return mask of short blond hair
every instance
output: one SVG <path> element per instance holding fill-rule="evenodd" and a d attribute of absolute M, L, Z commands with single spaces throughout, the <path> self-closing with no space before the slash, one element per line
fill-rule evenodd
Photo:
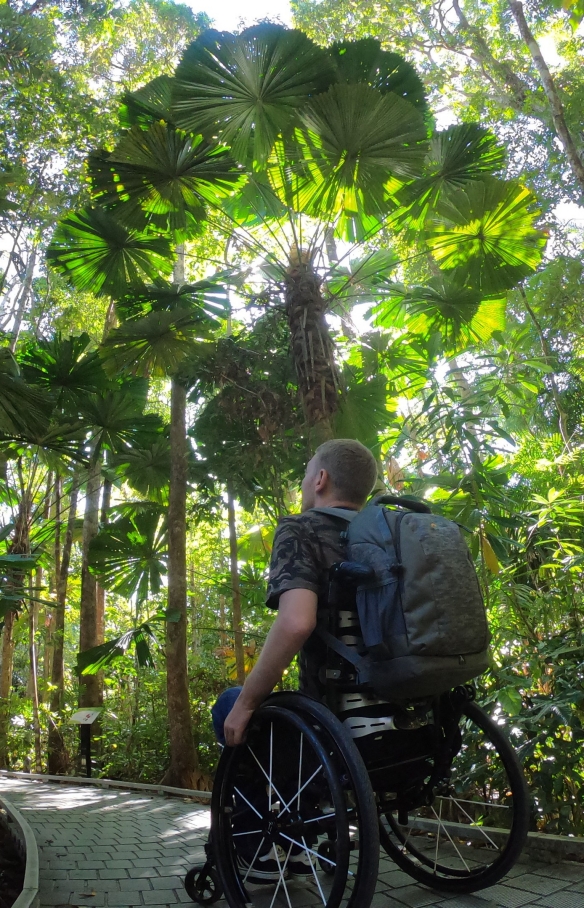
<path fill-rule="evenodd" d="M 333 486 L 343 499 L 360 506 L 364 505 L 375 484 L 377 477 L 377 463 L 371 451 L 357 440 L 349 439 L 334 439 L 324 443 L 317 448 L 315 454 L 319 468 L 326 470 Z"/>

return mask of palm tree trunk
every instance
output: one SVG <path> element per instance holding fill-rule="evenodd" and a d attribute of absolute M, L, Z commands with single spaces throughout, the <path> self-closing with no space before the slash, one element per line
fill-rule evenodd
<path fill-rule="evenodd" d="M 230 555 L 230 570 L 232 601 L 232 622 L 234 638 L 234 647 L 237 677 L 238 684 L 243 685 L 245 681 L 245 663 L 243 645 L 241 606 L 241 595 L 239 577 L 237 551 L 237 540 L 235 516 L 235 504 L 232 486 L 228 482 L 227 489 L 228 516 Z"/>
<path fill-rule="evenodd" d="M 86 502 L 83 526 L 80 615 L 80 634 L 79 648 L 82 653 L 98 645 L 97 583 L 89 570 L 89 545 L 98 532 L 101 483 L 101 462 L 99 457 L 92 460 L 88 469 L 85 497 Z M 80 677 L 79 707 L 94 707 L 101 706 L 103 698 L 101 686 L 97 674 Z"/>
<path fill-rule="evenodd" d="M 60 568 L 55 614 L 54 645 L 51 678 L 52 690 L 50 702 L 50 708 L 53 715 L 61 712 L 64 705 L 64 646 L 65 612 L 69 570 L 77 510 L 77 506 L 79 475 L 77 470 L 73 477 L 70 499 L 67 527 Z M 50 774 L 64 774 L 68 764 L 68 759 L 61 730 L 53 718 L 50 724 L 48 738 L 48 770 Z"/>
<path fill-rule="evenodd" d="M 307 423 L 312 432 L 313 447 L 333 437 L 333 418 L 339 403 L 339 386 L 338 375 L 334 360 L 334 346 L 325 317 L 326 304 L 321 292 L 321 282 L 311 264 L 299 261 L 293 264 L 287 272 L 285 292 L 286 306 L 291 339 L 291 349 Z"/>
<path fill-rule="evenodd" d="M 584 198 L 584 160 L 578 151 L 576 143 L 567 123 L 563 106 L 553 77 L 546 63 L 538 43 L 530 29 L 525 16 L 523 3 L 516 0 L 509 0 L 509 5 L 518 27 L 521 37 L 528 48 L 540 77 L 550 108 L 553 124 L 558 138 L 562 145 L 582 197 Z"/>
<path fill-rule="evenodd" d="M 173 378 L 171 385 L 171 410 L 170 443 L 171 455 L 168 518 L 168 609 L 179 615 L 178 621 L 166 622 L 166 637 L 167 698 L 170 746 L 170 764 L 163 778 L 163 784 L 185 788 L 196 788 L 200 775 L 193 735 L 188 683 L 187 660 L 186 506 L 187 482 L 186 388 Z"/>

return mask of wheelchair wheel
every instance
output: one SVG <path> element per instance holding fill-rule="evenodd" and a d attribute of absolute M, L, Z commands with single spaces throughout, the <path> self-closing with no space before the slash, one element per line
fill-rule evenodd
<path fill-rule="evenodd" d="M 469 700 L 463 704 L 459 723 L 445 733 L 446 756 L 443 749 L 429 764 L 426 779 L 413 782 L 410 788 L 385 796 L 380 833 L 381 844 L 398 866 L 419 882 L 436 890 L 457 893 L 469 893 L 495 884 L 509 871 L 519 857 L 527 837 L 529 818 L 529 795 L 519 761 L 504 733 L 477 705 Z"/>
<path fill-rule="evenodd" d="M 351 829 L 351 849 L 350 870 L 353 874 L 352 893 L 346 908 L 367 908 L 374 896 L 379 868 L 379 834 L 377 806 L 366 768 L 353 740 L 340 720 L 322 703 L 299 692 L 279 692 L 271 695 L 267 702 L 292 710 L 307 720 L 326 746 L 346 789 Z M 330 832 L 328 837 L 319 843 L 319 854 L 325 857 L 337 847 Z"/>
<path fill-rule="evenodd" d="M 213 904 L 222 896 L 223 892 L 217 875 L 214 869 L 206 863 L 205 864 L 196 866 L 187 872 L 184 882 L 184 887 L 186 892 L 193 902 L 203 905 Z"/>
<path fill-rule="evenodd" d="M 358 904 L 352 901 L 355 873 L 351 865 L 354 832 L 349 793 L 344 786 L 334 755 L 307 719 L 290 710 L 265 704 L 253 716 L 246 742 L 234 749 L 226 748 L 222 756 L 215 781 L 212 804 L 212 821 L 218 846 L 215 850 L 218 873 L 229 908 L 269 908 L 277 903 L 291 905 L 307 895 L 324 908 L 344 908 Z M 321 841 L 335 840 L 330 858 L 318 851 Z M 359 908 L 368 908 L 369 902 L 359 902 Z M 320 867 L 323 861 L 328 865 L 326 874 Z"/>

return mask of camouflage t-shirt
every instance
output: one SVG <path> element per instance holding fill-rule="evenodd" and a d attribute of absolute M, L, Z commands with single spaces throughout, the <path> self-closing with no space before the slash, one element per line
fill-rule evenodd
<path fill-rule="evenodd" d="M 340 537 L 347 528 L 347 522 L 339 517 L 308 510 L 300 515 L 282 518 L 276 531 L 271 559 L 266 602 L 269 608 L 277 609 L 280 595 L 289 589 L 308 589 L 318 594 L 318 608 L 325 607 L 329 571 L 332 564 L 346 559 L 346 544 Z M 326 663 L 326 646 L 314 632 L 306 642 L 299 655 L 300 679 L 300 690 L 321 699 L 325 690 L 323 679 L 319 679 L 319 671 Z"/>

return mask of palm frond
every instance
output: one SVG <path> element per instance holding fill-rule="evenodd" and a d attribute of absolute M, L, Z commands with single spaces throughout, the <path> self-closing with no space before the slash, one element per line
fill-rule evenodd
<path fill-rule="evenodd" d="M 102 208 L 90 207 L 66 216 L 59 222 L 47 251 L 47 261 L 78 289 L 90 291 L 96 294 L 118 296 L 127 291 L 128 287 L 150 281 L 161 274 L 169 274 L 172 269 L 173 256 L 170 241 L 163 237 L 154 236 L 126 228 Z"/>
<path fill-rule="evenodd" d="M 222 143 L 230 146 L 236 159 L 246 164 L 253 162 L 260 166 L 265 163 L 277 137 L 289 130 L 296 113 L 311 96 L 326 89 L 334 80 L 334 70 L 329 56 L 300 31 L 269 23 L 264 23 L 244 30 L 238 35 L 210 30 L 203 33 L 186 51 L 176 71 L 173 114 L 178 125 L 188 131 L 201 132 L 208 137 L 216 136 Z"/>
<path fill-rule="evenodd" d="M 379 41 L 374 38 L 366 38 L 355 41 L 334 43 L 328 50 L 333 59 L 339 82 L 356 83 L 366 83 L 382 93 L 391 92 L 406 100 L 422 112 L 426 109 L 427 103 L 424 85 L 414 67 L 399 54 L 383 50 Z"/>
<path fill-rule="evenodd" d="M 469 286 L 487 295 L 506 290 L 534 272 L 541 261 L 547 237 L 544 232 L 535 228 L 534 223 L 539 213 L 534 195 L 525 187 L 513 181 L 502 181 L 487 177 L 484 181 L 469 184 L 464 190 L 460 190 L 441 202 L 438 208 L 438 217 L 428 233 L 427 243 L 440 267 L 450 272 L 451 279 L 462 286 Z"/>

